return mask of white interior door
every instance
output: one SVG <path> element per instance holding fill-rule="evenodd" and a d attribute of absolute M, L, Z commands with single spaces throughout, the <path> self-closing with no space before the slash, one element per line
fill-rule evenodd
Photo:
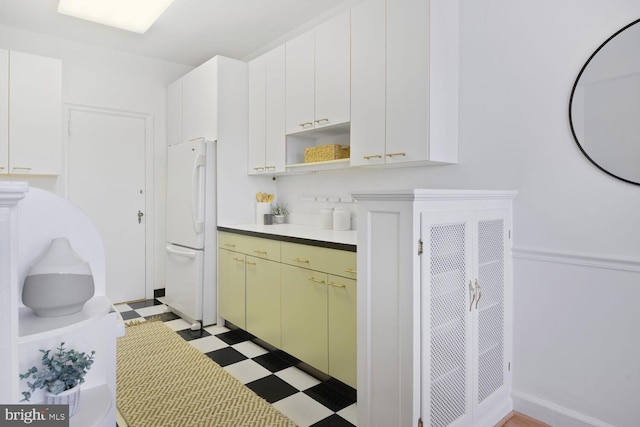
<path fill-rule="evenodd" d="M 67 170 L 67 197 L 83 209 L 96 224 L 103 238 L 106 257 L 106 293 L 114 303 L 145 299 L 145 279 L 146 261 L 145 250 L 146 234 L 145 201 L 146 196 L 145 175 L 146 122 L 143 117 L 124 115 L 103 111 L 72 109 L 69 113 L 68 159 Z"/>

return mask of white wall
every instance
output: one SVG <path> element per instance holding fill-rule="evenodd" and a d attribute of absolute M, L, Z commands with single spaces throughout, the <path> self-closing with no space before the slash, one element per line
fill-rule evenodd
<path fill-rule="evenodd" d="M 640 16 L 640 3 L 635 0 L 461 0 L 460 165 L 394 170 L 354 170 L 278 178 L 278 193 L 295 211 L 312 212 L 323 204 L 299 201 L 303 195 L 342 195 L 354 190 L 384 188 L 476 188 L 517 190 L 514 224 L 515 272 L 515 344 L 513 366 L 516 407 L 556 426 L 636 426 L 640 417 L 640 336 L 636 324 L 640 294 L 640 188 L 616 180 L 596 169 L 581 153 L 572 138 L 568 121 L 568 102 L 573 83 L 585 60 L 609 35 Z"/>
<path fill-rule="evenodd" d="M 152 281 L 152 288 L 164 288 L 164 254 L 162 243 L 164 239 L 165 183 L 166 167 L 166 86 L 179 77 L 189 71 L 192 67 L 130 54 L 24 31 L 0 25 L 0 48 L 20 51 L 62 59 L 62 103 L 76 104 L 148 114 L 153 118 L 154 159 L 151 172 L 153 192 L 146 196 L 152 200 L 152 212 L 145 213 L 153 219 L 153 229 L 146 231 L 152 234 L 151 240 L 157 242 L 153 250 L 154 277 Z M 41 179 L 32 184 L 52 190 L 57 187 Z"/>

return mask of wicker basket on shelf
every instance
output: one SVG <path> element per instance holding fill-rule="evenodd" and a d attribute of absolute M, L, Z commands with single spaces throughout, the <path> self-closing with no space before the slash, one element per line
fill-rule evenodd
<path fill-rule="evenodd" d="M 305 149 L 304 162 L 306 163 L 326 161 L 349 158 L 350 156 L 350 147 L 337 144 L 329 144 L 325 145 L 307 148 Z"/>

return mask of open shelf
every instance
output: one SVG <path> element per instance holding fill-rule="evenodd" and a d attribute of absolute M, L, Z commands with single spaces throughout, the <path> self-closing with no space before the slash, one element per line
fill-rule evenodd
<path fill-rule="evenodd" d="M 287 164 L 286 167 L 287 172 L 299 172 L 297 173 L 320 171 L 345 168 L 349 166 L 350 158 L 346 158 L 344 159 L 330 160 L 326 161 L 305 163 Z"/>
<path fill-rule="evenodd" d="M 18 339 L 19 343 L 24 343 L 38 340 L 50 337 L 53 333 L 55 335 L 67 333 L 80 329 L 91 323 L 102 319 L 105 314 L 109 313 L 112 309 L 112 304 L 110 299 L 105 296 L 96 296 L 85 303 L 83 309 L 79 312 L 67 316 L 55 317 L 38 317 L 29 307 L 19 307 L 19 335 Z"/>

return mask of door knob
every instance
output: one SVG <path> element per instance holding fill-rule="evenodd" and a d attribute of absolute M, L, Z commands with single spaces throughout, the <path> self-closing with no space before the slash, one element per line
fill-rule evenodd
<path fill-rule="evenodd" d="M 144 213 L 143 212 L 139 210 L 137 214 L 138 219 L 138 223 L 140 224 L 143 216 L 144 216 Z"/>

